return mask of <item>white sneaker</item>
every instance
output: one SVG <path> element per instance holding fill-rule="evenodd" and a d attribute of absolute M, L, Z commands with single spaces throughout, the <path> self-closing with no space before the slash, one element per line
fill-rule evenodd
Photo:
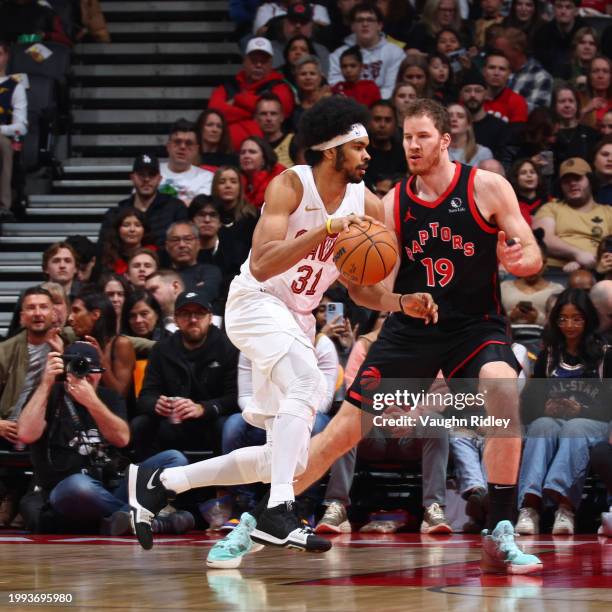
<path fill-rule="evenodd" d="M 555 514 L 555 518 L 552 530 L 552 535 L 574 535 L 574 529 L 575 521 L 574 512 L 566 506 L 560 505 Z"/>
<path fill-rule="evenodd" d="M 602 523 L 597 533 L 604 536 L 611 537 L 612 539 L 612 507 L 610 507 L 609 512 L 602 513 L 601 517 Z"/>
<path fill-rule="evenodd" d="M 327 507 L 324 515 L 315 528 L 315 533 L 350 533 L 352 530 L 351 524 L 348 520 L 346 509 L 340 502 L 332 501 Z"/>
<path fill-rule="evenodd" d="M 529 507 L 520 508 L 518 520 L 516 524 L 516 532 L 523 535 L 534 535 L 539 534 L 540 516 L 536 509 Z"/>
<path fill-rule="evenodd" d="M 434 503 L 425 509 L 423 520 L 421 525 L 420 532 L 426 534 L 449 534 L 453 531 L 450 525 L 449 525 L 444 513 L 444 509 L 437 503 Z"/>

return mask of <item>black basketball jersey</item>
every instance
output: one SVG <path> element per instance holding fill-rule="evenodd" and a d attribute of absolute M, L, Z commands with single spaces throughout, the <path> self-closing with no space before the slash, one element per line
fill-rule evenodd
<path fill-rule="evenodd" d="M 395 225 L 401 253 L 401 264 L 393 291 L 399 293 L 429 292 L 439 306 L 439 329 L 455 329 L 465 323 L 499 317 L 502 313 L 497 272 L 497 227 L 486 221 L 478 209 L 474 200 L 474 188 L 475 168 L 455 162 L 456 167 L 453 179 L 444 193 L 437 200 L 430 202 L 420 199 L 414 192 L 415 176 L 404 179 L 395 187 Z M 400 315 L 397 321 L 415 329 L 424 329 L 423 321 Z"/>

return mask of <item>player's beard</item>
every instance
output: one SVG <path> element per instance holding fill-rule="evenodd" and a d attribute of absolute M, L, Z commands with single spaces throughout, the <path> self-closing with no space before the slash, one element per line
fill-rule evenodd
<path fill-rule="evenodd" d="M 423 175 L 427 174 L 436 166 L 440 163 L 441 155 L 440 149 L 436 148 L 430 156 L 421 158 L 421 162 L 418 167 L 414 168 L 410 167 L 410 162 L 408 162 L 409 170 L 412 175 Z"/>
<path fill-rule="evenodd" d="M 360 165 L 351 170 L 345 167 L 346 159 L 345 154 L 341 147 L 338 146 L 334 169 L 339 172 L 343 172 L 345 183 L 352 183 L 356 184 L 362 182 L 363 177 L 357 173 L 360 170 L 367 170 L 367 164 Z"/>

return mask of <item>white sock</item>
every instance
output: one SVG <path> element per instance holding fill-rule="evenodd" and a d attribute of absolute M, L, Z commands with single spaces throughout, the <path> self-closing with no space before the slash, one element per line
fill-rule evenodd
<path fill-rule="evenodd" d="M 295 499 L 294 495 L 293 482 L 298 461 L 304 461 L 305 456 L 307 461 L 308 448 L 310 440 L 310 423 L 303 418 L 292 414 L 278 414 L 274 422 L 272 433 L 273 442 L 272 447 L 271 491 L 267 507 L 270 508 Z"/>
<path fill-rule="evenodd" d="M 190 465 L 165 469 L 160 478 L 164 486 L 178 494 L 194 488 L 217 485 L 228 485 L 246 484 L 256 482 L 270 482 L 270 448 L 266 445 L 238 449 L 229 454 L 198 462 Z"/>

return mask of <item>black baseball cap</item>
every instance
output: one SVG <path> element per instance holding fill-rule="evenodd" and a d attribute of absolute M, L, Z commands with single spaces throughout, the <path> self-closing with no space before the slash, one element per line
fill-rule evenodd
<path fill-rule="evenodd" d="M 139 155 L 134 159 L 132 172 L 151 171 L 158 175 L 160 171 L 160 165 L 158 160 L 156 156 L 150 154 L 144 153 Z"/>
<path fill-rule="evenodd" d="M 209 311 L 212 311 L 212 305 L 209 297 L 206 293 L 198 291 L 185 291 L 178 295 L 175 304 L 175 313 L 179 311 L 183 307 L 190 304 L 196 304 Z"/>
<path fill-rule="evenodd" d="M 101 373 L 105 371 L 101 366 L 99 355 L 97 349 L 91 344 L 86 342 L 78 341 L 69 345 L 64 352 L 63 357 L 68 359 L 80 357 L 86 359 L 90 365 L 90 373 Z"/>
<path fill-rule="evenodd" d="M 302 2 L 298 2 L 290 5 L 287 10 L 287 20 L 294 22 L 309 23 L 313 17 L 313 12 L 311 6 L 307 3 Z"/>

